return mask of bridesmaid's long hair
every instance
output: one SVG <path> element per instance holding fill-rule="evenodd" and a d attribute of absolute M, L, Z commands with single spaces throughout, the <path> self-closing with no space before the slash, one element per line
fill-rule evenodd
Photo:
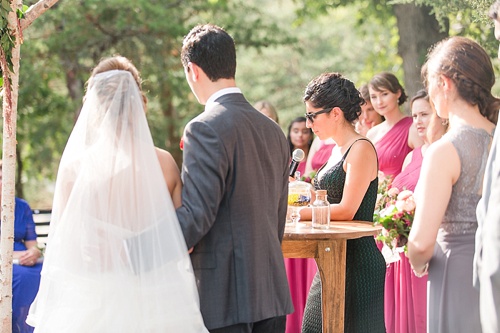
<path fill-rule="evenodd" d="M 490 58 L 483 48 L 476 42 L 468 38 L 456 36 L 440 41 L 432 48 L 427 57 L 427 61 L 422 68 L 422 76 L 425 80 L 428 71 L 431 70 L 436 74 L 445 76 L 451 79 L 454 83 L 457 89 L 459 96 L 471 105 L 478 105 L 481 114 L 492 122 L 496 124 L 498 117 L 498 111 L 500 107 L 500 100 L 492 95 L 491 90 L 495 82 L 495 77 L 493 67 Z"/>

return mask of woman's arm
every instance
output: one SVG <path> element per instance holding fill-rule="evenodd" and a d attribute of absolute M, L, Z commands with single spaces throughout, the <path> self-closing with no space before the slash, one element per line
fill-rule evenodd
<path fill-rule="evenodd" d="M 28 250 L 22 251 L 14 251 L 13 255 L 13 259 L 18 259 L 20 265 L 29 266 L 33 266 L 41 256 L 41 251 L 38 249 L 36 240 L 32 240 L 30 241 L 26 241 L 24 242 L 27 249 Z"/>
<path fill-rule="evenodd" d="M 429 147 L 423 162 L 420 178 L 415 193 L 416 209 L 415 216 L 409 237 L 408 246 L 408 257 L 416 273 L 420 273 L 425 270 L 427 264 L 432 257 L 438 231 L 442 221 L 451 196 L 453 184 L 456 182 L 460 174 L 460 159 L 455 149 L 451 143 L 447 141 L 438 141 Z"/>
<path fill-rule="evenodd" d="M 25 201 L 16 201 L 16 210 L 15 219 L 19 218 L 21 220 L 20 223 L 14 223 L 16 229 L 22 226 L 25 228 L 24 233 L 24 244 L 27 250 L 21 251 L 14 251 L 13 258 L 18 260 L 20 265 L 33 266 L 41 256 L 41 252 L 38 248 L 37 245 L 35 225 L 31 208 Z"/>
<path fill-rule="evenodd" d="M 336 220 L 340 221 L 347 220 L 352 220 L 358 209 L 362 201 L 371 181 L 377 177 L 377 157 L 373 146 L 365 140 L 360 140 L 353 145 L 344 163 L 344 169 L 346 172 L 346 178 L 344 186 L 343 196 L 341 202 L 337 204 L 330 204 L 331 221 Z M 312 216 L 312 212 L 310 208 L 301 210 L 300 215 L 303 220 L 311 220 Z"/>
<path fill-rule="evenodd" d="M 175 208 L 181 207 L 181 200 L 182 182 L 180 176 L 180 172 L 175 161 L 170 153 L 162 149 L 156 148 L 156 152 L 162 169 L 163 175 L 173 202 Z"/>

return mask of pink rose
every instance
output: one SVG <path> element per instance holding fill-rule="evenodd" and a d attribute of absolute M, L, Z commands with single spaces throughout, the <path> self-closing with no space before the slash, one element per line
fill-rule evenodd
<path fill-rule="evenodd" d="M 407 212 L 411 212 L 415 210 L 416 206 L 415 201 L 414 202 L 413 197 L 409 197 L 404 201 L 403 210 Z"/>
<path fill-rule="evenodd" d="M 398 220 L 402 218 L 404 214 L 404 213 L 405 212 L 399 211 L 393 215 L 393 220 Z"/>
<path fill-rule="evenodd" d="M 390 197 L 394 197 L 398 195 L 399 193 L 399 189 L 395 187 L 393 187 L 389 189 L 387 193 Z"/>

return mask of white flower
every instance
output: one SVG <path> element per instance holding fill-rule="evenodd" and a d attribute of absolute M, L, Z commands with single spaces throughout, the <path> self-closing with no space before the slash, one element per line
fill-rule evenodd
<path fill-rule="evenodd" d="M 404 190 L 398 194 L 397 199 L 398 200 L 405 200 L 413 196 L 413 192 L 409 190 Z"/>

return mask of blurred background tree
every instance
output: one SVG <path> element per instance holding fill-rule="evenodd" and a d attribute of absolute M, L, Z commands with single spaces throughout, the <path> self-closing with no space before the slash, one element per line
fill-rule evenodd
<path fill-rule="evenodd" d="M 256 0 L 86 0 L 76 1 L 60 0 L 58 4 L 37 20 L 25 33 L 21 56 L 18 134 L 18 170 L 17 195 L 27 198 L 34 208 L 50 208 L 52 200 L 52 186 L 64 146 L 80 109 L 86 81 L 92 68 L 102 57 L 120 54 L 133 60 L 141 72 L 149 100 L 147 114 L 155 144 L 170 151 L 180 165 L 183 157 L 178 145 L 185 124 L 203 110 L 189 90 L 179 58 L 183 36 L 197 23 L 210 22 L 224 27 L 235 38 L 238 54 L 237 82 L 251 103 L 266 98 L 278 108 L 281 125 L 284 130 L 292 119 L 304 113 L 302 98 L 303 91 L 310 79 L 324 71 L 340 71 L 358 85 L 365 83 L 377 72 L 388 70 L 394 72 L 404 84 L 410 96 L 421 87 L 420 67 L 430 46 L 445 36 L 458 34 L 475 38 L 496 57 L 497 48 L 490 23 L 486 16 L 491 1 L 453 0 L 280 0 L 276 1 Z"/>

